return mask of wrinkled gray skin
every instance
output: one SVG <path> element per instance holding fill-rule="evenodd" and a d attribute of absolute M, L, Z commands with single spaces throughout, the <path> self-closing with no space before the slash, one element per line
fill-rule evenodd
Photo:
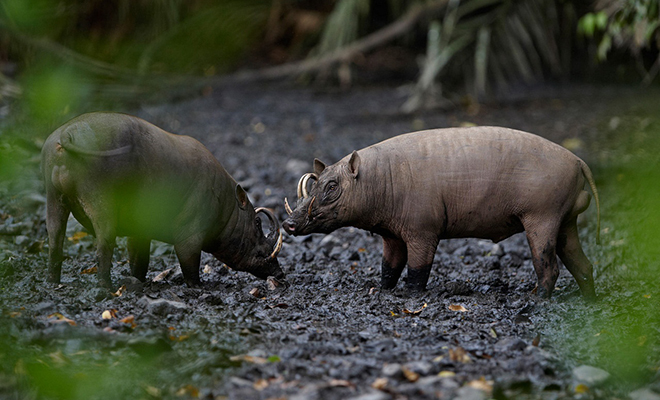
<path fill-rule="evenodd" d="M 489 239 L 498 242 L 516 233 L 525 231 L 531 248 L 533 263 L 538 279 L 538 294 L 543 297 L 550 297 L 559 273 L 557 259 L 558 255 L 576 280 L 584 297 L 595 298 L 592 266 L 581 248 L 576 223 L 577 216 L 589 206 L 591 196 L 584 188 L 586 182 L 590 185 L 598 206 L 598 197 L 591 172 L 583 161 L 566 149 L 536 135 L 499 127 L 473 127 L 429 130 L 401 135 L 352 153 L 333 165 L 327 166 L 319 160 L 314 160 L 314 174 L 308 174 L 311 188 L 303 187 L 303 178 L 299 184 L 299 198 L 296 208 L 282 225 L 289 234 L 329 233 L 341 227 L 354 226 L 383 236 L 382 287 L 388 289 L 396 285 L 406 264 L 408 268 L 407 287 L 413 290 L 423 290 L 427 283 L 437 245 L 440 239 L 471 237 Z"/>
<path fill-rule="evenodd" d="M 129 259 L 132 275 L 145 281 L 149 260 L 151 239 L 173 244 L 186 282 L 190 287 L 200 284 L 199 269 L 201 250 L 209 252 L 232 268 L 249 272 L 262 279 L 272 276 L 279 278 L 285 277 L 275 256 L 282 245 L 278 222 L 270 211 L 261 209 L 270 219 L 273 227 L 268 237 L 264 236 L 259 219 L 245 192 L 201 143 L 191 137 L 171 134 L 137 117 L 115 113 L 92 113 L 82 115 L 66 123 L 49 136 L 42 149 L 42 167 L 47 195 L 47 225 L 49 240 L 49 281 L 59 283 L 63 258 L 62 248 L 67 220 L 70 213 L 87 229 L 97 236 L 98 269 L 100 284 L 112 288 L 110 273 L 116 236 L 128 236 Z"/>

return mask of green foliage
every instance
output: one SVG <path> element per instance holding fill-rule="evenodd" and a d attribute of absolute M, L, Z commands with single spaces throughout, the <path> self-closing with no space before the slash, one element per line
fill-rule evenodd
<path fill-rule="evenodd" d="M 597 59 L 602 62 L 606 60 L 609 52 L 614 48 L 627 49 L 636 57 L 640 71 L 644 77 L 644 83 L 650 83 L 660 71 L 660 55 L 654 65 L 647 70 L 641 59 L 641 50 L 646 49 L 660 50 L 660 5 L 658 0 L 625 0 L 623 1 L 604 1 L 601 5 L 601 9 L 584 15 L 578 22 L 578 31 L 586 37 L 598 42 L 597 51 Z"/>

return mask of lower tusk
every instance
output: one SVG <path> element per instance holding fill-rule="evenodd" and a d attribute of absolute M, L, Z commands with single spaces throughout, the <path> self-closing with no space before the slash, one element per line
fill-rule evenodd
<path fill-rule="evenodd" d="M 316 196 L 314 196 L 311 200 L 309 205 L 308 208 L 308 216 L 312 215 L 311 214 L 313 204 L 316 198 Z"/>
<path fill-rule="evenodd" d="M 286 197 L 285 198 L 284 202 L 285 208 L 285 209 L 288 215 L 291 216 L 293 212 L 290 207 L 290 206 Z"/>
<path fill-rule="evenodd" d="M 278 238 L 277 243 L 273 251 L 270 256 L 270 258 L 276 258 L 280 251 L 281 251 L 283 240 L 283 235 L 280 229 Z"/>

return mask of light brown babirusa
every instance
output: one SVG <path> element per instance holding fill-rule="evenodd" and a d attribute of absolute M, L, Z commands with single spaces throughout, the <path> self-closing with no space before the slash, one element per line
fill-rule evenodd
<path fill-rule="evenodd" d="M 576 222 L 577 216 L 588 208 L 591 196 L 584 188 L 589 185 L 599 207 L 598 195 L 590 169 L 583 161 L 565 148 L 533 134 L 500 127 L 472 127 L 429 130 L 401 135 L 352 153 L 330 167 L 314 159 L 314 172 L 303 175 L 298 184 L 298 203 L 282 226 L 290 234 L 329 233 L 341 227 L 354 226 L 383 236 L 382 288 L 395 287 L 407 263 L 407 286 L 414 290 L 423 290 L 427 284 L 436 248 L 440 239 L 472 237 L 488 239 L 498 242 L 516 233 L 525 231 L 531 248 L 533 265 L 538 279 L 538 294 L 543 297 L 550 297 L 559 273 L 557 255 L 576 280 L 584 297 L 595 298 L 592 265 L 584 254 L 579 241 Z"/>
<path fill-rule="evenodd" d="M 277 219 L 270 210 L 262 208 L 254 209 L 246 193 L 227 172 L 216 158 L 199 142 L 191 137 L 171 134 L 139 118 L 119 113 L 88 113 L 69 121 L 49 136 L 42 149 L 42 167 L 47 195 L 47 227 L 49 239 L 49 282 L 60 282 L 65 230 L 70 213 L 97 238 L 98 273 L 101 285 L 111 287 L 110 271 L 116 236 L 127 236 L 130 267 L 133 276 L 144 282 L 149 262 L 151 239 L 173 244 L 186 282 L 190 287 L 200 283 L 199 267 L 201 251 L 206 251 L 236 270 L 249 272 L 262 279 L 273 276 L 281 280 L 284 276 L 276 257 L 281 247 L 282 237 Z M 267 236 L 263 235 L 259 213 L 266 214 L 273 228 Z"/>

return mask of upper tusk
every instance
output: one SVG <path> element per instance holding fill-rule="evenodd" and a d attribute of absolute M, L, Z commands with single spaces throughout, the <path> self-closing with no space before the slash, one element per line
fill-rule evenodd
<path fill-rule="evenodd" d="M 280 251 L 281 251 L 283 240 L 283 235 L 281 230 L 279 230 L 279 234 L 278 238 L 277 243 L 273 251 L 270 256 L 270 258 L 276 258 Z"/>
<path fill-rule="evenodd" d="M 291 216 L 293 212 L 290 206 L 286 197 L 285 198 L 284 203 L 285 209 L 288 215 Z"/>
<path fill-rule="evenodd" d="M 309 197 L 309 195 L 307 191 L 307 184 L 310 178 L 314 180 L 318 180 L 316 174 L 311 173 L 307 173 L 304 178 L 301 189 L 302 189 L 303 198 L 305 198 Z"/>

